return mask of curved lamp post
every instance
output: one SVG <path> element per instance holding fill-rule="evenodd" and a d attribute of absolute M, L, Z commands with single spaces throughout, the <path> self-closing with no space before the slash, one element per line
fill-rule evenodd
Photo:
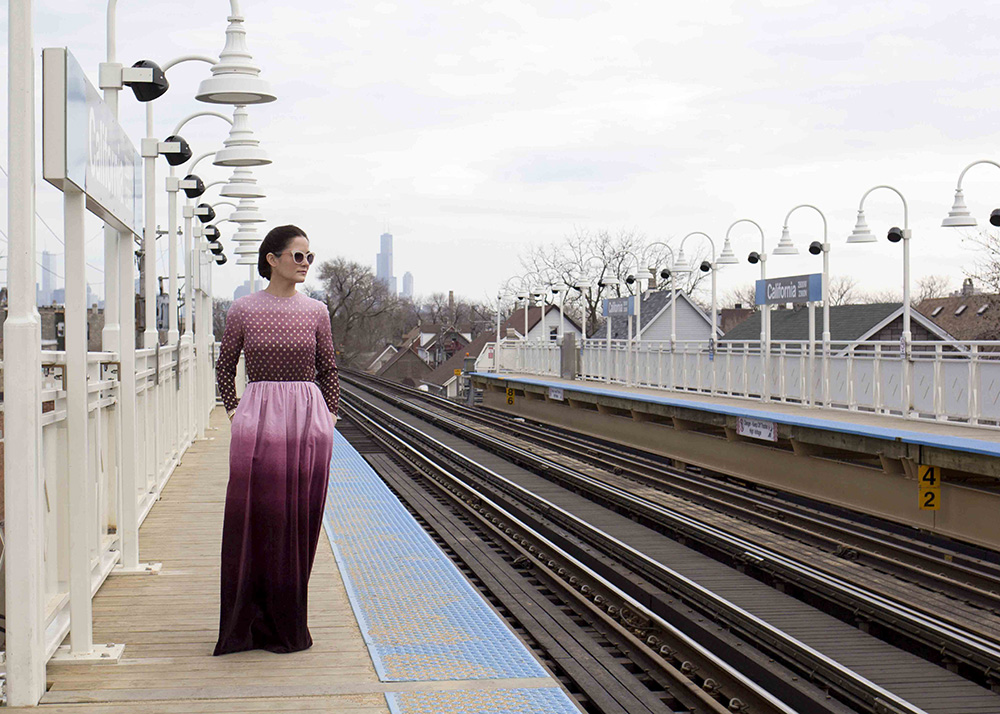
<path fill-rule="evenodd" d="M 765 301 L 760 307 L 761 315 L 760 338 L 761 372 L 762 377 L 761 394 L 763 402 L 769 402 L 770 336 L 770 307 Z M 748 263 L 753 264 L 760 264 L 760 281 L 766 281 L 766 264 L 767 258 L 765 233 L 761 226 L 754 220 L 746 218 L 734 220 L 727 229 L 725 236 L 727 245 L 732 231 L 739 223 L 747 223 L 753 225 L 760 234 L 761 244 L 760 252 L 751 251 L 748 256 Z"/>
<path fill-rule="evenodd" d="M 792 243 L 789 232 L 788 223 L 792 214 L 799 209 L 808 208 L 819 214 L 823 225 L 823 242 L 815 241 L 811 242 L 808 249 L 812 255 L 822 254 L 823 258 L 822 281 L 822 295 L 824 324 L 822 335 L 823 350 L 822 361 L 823 395 L 824 404 L 829 404 L 829 372 L 830 330 L 829 277 L 829 259 L 830 245 L 828 241 L 827 221 L 824 213 L 818 208 L 811 204 L 800 204 L 789 211 L 786 215 L 779 244 L 773 251 L 773 255 L 794 255 L 799 253 Z M 810 337 L 810 361 L 814 353 L 814 337 Z M 812 384 L 810 384 L 810 395 L 812 392 Z"/>
<path fill-rule="evenodd" d="M 949 215 L 942 221 L 942 227 L 975 227 L 977 223 L 970 213 L 964 201 L 962 182 L 967 172 L 976 165 L 987 164 L 1000 168 L 1000 163 L 986 159 L 973 162 L 964 168 L 960 174 L 958 179 L 954 203 Z M 990 218 L 991 225 L 1000 225 L 1000 210 L 994 210 Z"/>
<path fill-rule="evenodd" d="M 879 189 L 886 189 L 895 193 L 902 200 L 904 221 L 903 228 L 893 227 L 888 231 L 888 240 L 893 243 L 902 241 L 903 245 L 902 255 L 903 269 L 903 323 L 900 348 L 900 357 L 902 362 L 903 410 L 904 416 L 910 416 L 912 409 L 912 394 L 910 373 L 911 329 L 910 249 L 911 231 L 908 224 L 908 205 L 904 196 L 898 189 L 888 185 L 878 185 L 865 192 L 860 200 L 856 225 L 852 233 L 847 239 L 846 243 L 871 243 L 877 240 L 868 227 L 864 212 L 864 202 L 871 193 Z M 961 188 L 959 187 L 955 202 L 964 204 L 961 200 Z"/>

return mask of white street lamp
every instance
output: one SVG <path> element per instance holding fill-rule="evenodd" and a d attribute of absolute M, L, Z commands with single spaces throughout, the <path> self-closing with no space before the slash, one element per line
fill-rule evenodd
<path fill-rule="evenodd" d="M 910 261 L 910 247 L 911 231 L 908 224 L 908 206 L 905 198 L 899 190 L 889 185 L 877 185 L 864 193 L 859 204 L 857 223 L 852 233 L 847 239 L 846 243 L 870 243 L 876 240 L 867 225 L 864 212 L 864 202 L 871 193 L 879 189 L 886 189 L 895 193 L 902 200 L 904 215 L 903 229 L 892 227 L 888 233 L 888 240 L 893 243 L 902 241 L 903 283 L 903 324 L 900 349 L 900 356 L 902 363 L 903 399 L 904 403 L 903 414 L 907 417 L 912 411 L 912 395 L 910 374 L 911 318 Z M 959 187 L 956 199 L 961 202 L 961 191 Z"/>
<path fill-rule="evenodd" d="M 234 111 L 231 131 L 224 143 L 224 148 L 216 152 L 213 163 L 218 166 L 237 167 L 250 167 L 270 164 L 271 160 L 264 150 L 260 148 L 259 143 L 249 125 L 249 116 L 245 106 L 237 106 Z"/>
<path fill-rule="evenodd" d="M 203 80 L 196 95 L 196 99 L 208 103 L 238 105 L 245 105 L 272 102 L 276 99 L 270 88 L 269 84 L 259 77 L 260 69 L 254 64 L 246 44 L 246 32 L 243 26 L 244 19 L 240 12 L 237 0 L 231 0 L 231 14 L 228 19 L 230 23 L 226 31 L 226 43 L 218 62 L 213 65 L 211 78 Z"/>
<path fill-rule="evenodd" d="M 964 168 L 960 174 L 957 184 L 954 203 L 949 215 L 942 221 L 942 227 L 975 227 L 977 223 L 970 213 L 965 203 L 962 187 L 962 183 L 966 173 L 976 165 L 987 164 L 1000 168 L 1000 163 L 990 160 L 977 160 Z M 991 224 L 998 225 L 993 222 L 994 218 L 991 214 Z"/>
<path fill-rule="evenodd" d="M 762 384 L 761 395 L 764 402 L 769 401 L 769 385 L 770 335 L 769 327 L 770 319 L 770 307 L 766 302 L 760 306 L 761 312 L 760 344 L 762 371 Z M 761 245 L 760 252 L 752 251 L 748 256 L 748 261 L 752 264 L 760 263 L 761 280 L 766 281 L 766 262 L 767 258 L 765 233 L 760 225 L 751 219 L 741 218 L 731 223 L 726 232 L 726 242 L 728 246 L 730 235 L 734 227 L 741 223 L 748 223 L 757 228 L 761 238 Z"/>
<path fill-rule="evenodd" d="M 822 362 L 823 396 L 824 404 L 829 404 L 830 397 L 829 382 L 830 322 L 829 283 L 829 258 L 830 246 L 828 239 L 827 220 L 822 211 L 812 204 L 800 204 L 789 211 L 785 218 L 781 238 L 778 245 L 773 252 L 774 255 L 789 255 L 798 253 L 790 238 L 788 227 L 789 219 L 794 212 L 803 208 L 811 209 L 818 213 L 823 223 L 823 242 L 813 241 L 809 246 L 809 252 L 814 255 L 822 253 L 823 258 L 822 283 L 823 318 L 824 322 L 822 335 L 823 351 Z M 814 352 L 814 333 L 810 337 L 810 360 Z M 813 386 L 810 385 L 810 394 Z"/>
<path fill-rule="evenodd" d="M 220 196 L 231 198 L 262 198 L 266 195 L 257 185 L 257 181 L 254 177 L 250 168 L 246 167 L 239 167 L 234 170 L 232 175 L 228 182 L 221 182 L 225 184 L 220 191 Z"/>

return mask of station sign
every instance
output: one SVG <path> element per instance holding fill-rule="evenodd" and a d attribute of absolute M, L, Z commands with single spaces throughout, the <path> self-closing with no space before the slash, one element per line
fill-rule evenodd
<path fill-rule="evenodd" d="M 755 290 L 755 305 L 761 305 L 816 302 L 822 300 L 822 274 L 813 274 L 773 278 L 756 281 Z"/>
<path fill-rule="evenodd" d="M 920 510 L 940 510 L 941 504 L 941 484 L 940 467 L 930 465 L 918 464 L 918 506 Z"/>
<path fill-rule="evenodd" d="M 141 157 L 96 88 L 90 83 L 78 62 L 66 48 L 45 48 L 43 52 L 43 178 L 62 191 L 67 182 L 86 195 L 87 209 L 120 230 L 142 235 L 142 182 Z"/>
<path fill-rule="evenodd" d="M 746 417 L 738 417 L 737 426 L 737 433 L 741 436 L 774 442 L 777 442 L 777 426 L 775 422 L 761 419 Z"/>
<path fill-rule="evenodd" d="M 633 316 L 635 313 L 634 296 L 627 296 L 618 298 L 607 298 L 602 301 L 603 310 L 602 315 L 606 317 Z"/>

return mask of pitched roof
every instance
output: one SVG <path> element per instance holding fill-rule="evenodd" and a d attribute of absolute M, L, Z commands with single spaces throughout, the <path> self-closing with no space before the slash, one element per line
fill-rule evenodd
<path fill-rule="evenodd" d="M 831 338 L 832 342 L 852 342 L 865 339 L 871 334 L 902 315 L 902 302 L 830 306 Z M 772 310 L 771 315 L 771 339 L 775 341 L 800 341 L 808 339 L 808 311 L 804 305 L 791 310 Z M 721 339 L 731 341 L 755 341 L 759 339 L 762 313 L 758 311 L 724 335 Z M 941 339 L 952 340 L 954 336 L 915 310 L 911 315 L 914 321 L 922 325 Z M 823 333 L 823 310 L 816 308 L 816 335 Z"/>
<path fill-rule="evenodd" d="M 427 367 L 429 372 L 431 368 L 419 356 L 412 341 L 409 345 L 402 347 L 380 368 L 376 374 L 378 376 L 384 375 L 390 368 L 407 355 L 412 354 L 418 360 Z"/>
<path fill-rule="evenodd" d="M 921 302 L 916 308 L 920 313 L 945 329 L 958 340 L 1000 340 L 1000 294 L 973 294 L 928 299 Z"/>
<path fill-rule="evenodd" d="M 646 329 L 663 311 L 669 307 L 671 300 L 671 293 L 669 289 L 646 292 L 643 296 L 641 307 L 641 327 L 639 332 Z M 613 320 L 612 339 L 628 339 L 628 322 L 623 320 Z M 677 289 L 677 299 L 688 303 L 703 318 L 710 329 L 711 318 L 681 290 Z M 606 338 L 607 320 L 592 336 L 591 339 L 601 339 Z"/>

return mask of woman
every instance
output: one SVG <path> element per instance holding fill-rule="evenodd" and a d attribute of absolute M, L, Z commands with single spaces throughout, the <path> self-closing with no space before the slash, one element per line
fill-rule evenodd
<path fill-rule="evenodd" d="M 217 365 L 217 384 L 231 422 L 230 477 L 227 490 L 222 544 L 220 632 L 214 655 L 254 649 L 283 653 L 307 649 L 313 644 L 307 625 L 307 588 L 322 523 L 339 397 L 339 385 L 328 312 L 324 304 L 296 292 L 296 285 L 304 282 L 314 258 L 304 231 L 292 225 L 271 229 L 259 247 L 258 273 L 270 282 L 264 290 L 236 300 L 229 310 Z M 249 384 L 239 400 L 235 392 L 235 372 L 241 349 L 244 354 Z"/>

